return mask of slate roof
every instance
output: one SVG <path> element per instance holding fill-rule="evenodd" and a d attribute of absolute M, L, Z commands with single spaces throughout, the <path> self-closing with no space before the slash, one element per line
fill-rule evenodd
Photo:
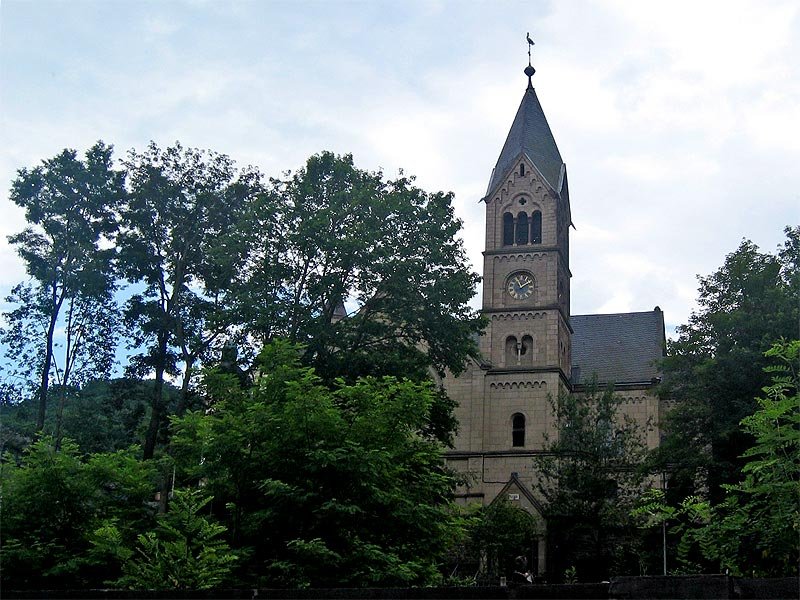
<path fill-rule="evenodd" d="M 591 380 L 593 373 L 597 373 L 599 383 L 636 383 L 649 382 L 660 375 L 654 362 L 662 358 L 665 350 L 665 337 L 663 313 L 657 306 L 654 311 L 612 314 L 574 315 L 569 319 L 573 329 L 572 344 L 572 383 L 586 383 Z"/>
<path fill-rule="evenodd" d="M 533 87 L 529 84 L 525 92 L 498 160 L 490 178 L 487 195 L 491 194 L 521 154 L 525 153 L 554 191 L 560 192 L 559 186 L 563 162 L 555 141 Z"/>

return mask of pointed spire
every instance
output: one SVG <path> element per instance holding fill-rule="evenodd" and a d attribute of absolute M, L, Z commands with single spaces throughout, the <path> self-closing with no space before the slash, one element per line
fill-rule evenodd
<path fill-rule="evenodd" d="M 510 169 L 515 167 L 519 158 L 524 155 L 532 162 L 550 188 L 560 193 L 562 184 L 563 161 L 532 84 L 531 79 L 535 71 L 530 61 L 530 50 L 534 43 L 528 34 L 527 39 L 528 44 L 529 62 L 524 72 L 528 78 L 528 84 L 506 140 L 490 179 L 487 195 L 493 193 L 495 189 L 506 177 Z"/>
<path fill-rule="evenodd" d="M 347 318 L 347 311 L 344 304 L 340 299 L 334 310 L 331 321 L 333 324 L 343 319 Z"/>

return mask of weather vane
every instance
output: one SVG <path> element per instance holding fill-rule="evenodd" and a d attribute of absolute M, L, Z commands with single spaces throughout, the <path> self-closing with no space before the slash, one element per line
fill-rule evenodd
<path fill-rule="evenodd" d="M 531 48 L 534 44 L 534 43 L 530 36 L 529 32 L 526 33 L 526 37 L 528 45 L 528 55 L 529 61 L 528 66 L 524 69 L 524 73 L 528 76 L 528 87 L 532 89 L 532 84 L 531 79 L 535 71 L 531 63 Z"/>
<path fill-rule="evenodd" d="M 533 40 L 531 38 L 529 32 L 526 32 L 526 37 L 528 45 L 528 50 L 529 66 L 531 66 L 531 48 L 534 44 L 535 45 Z"/>

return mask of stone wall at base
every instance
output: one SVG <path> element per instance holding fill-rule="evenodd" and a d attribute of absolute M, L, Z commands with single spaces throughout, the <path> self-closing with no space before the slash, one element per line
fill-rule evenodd
<path fill-rule="evenodd" d="M 708 599 L 727 599 L 733 597 L 733 578 L 723 575 L 698 575 L 694 576 L 674 576 L 624 577 L 612 578 L 609 591 L 609 597 L 617 599 L 668 599 L 685 598 Z"/>
<path fill-rule="evenodd" d="M 125 599 L 196 599 L 308 600 L 325 599 L 362 600 L 427 599 L 441 600 L 472 599 L 520 600 L 525 599 L 659 599 L 663 598 L 678 599 L 773 599 L 800 598 L 800 578 L 752 579 L 736 578 L 723 575 L 697 575 L 691 576 L 618 577 L 609 582 L 584 584 L 466 587 L 391 588 L 265 589 L 168 590 L 158 591 L 93 589 L 87 590 L 3 590 L 3 600 L 20 599 Z"/>
<path fill-rule="evenodd" d="M 741 578 L 722 575 L 689 575 L 684 576 L 618 577 L 612 579 L 609 585 L 609 598 L 618 599 L 663 599 L 686 598 L 709 599 L 777 599 L 800 598 L 800 577 L 778 578 Z"/>
<path fill-rule="evenodd" d="M 736 593 L 738 591 L 740 598 L 755 599 L 784 598 L 800 598 L 800 577 L 786 577 L 788 578 L 768 579 L 759 578 L 757 579 L 737 579 L 734 584 Z"/>

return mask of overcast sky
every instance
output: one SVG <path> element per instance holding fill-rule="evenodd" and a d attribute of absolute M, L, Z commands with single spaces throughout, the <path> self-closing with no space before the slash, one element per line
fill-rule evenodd
<path fill-rule="evenodd" d="M 535 39 L 533 82 L 569 172 L 573 222 L 571 253 L 573 314 L 651 310 L 656 304 L 663 308 L 669 332 L 687 319 L 696 299 L 696 275 L 712 273 L 745 237 L 772 252 L 783 239 L 783 227 L 800 223 L 800 1 L 657 2 L 624 1 L 426 2 L 111 1 L 1 0 L 0 21 L 0 295 L 26 275 L 5 237 L 23 228 L 23 214 L 7 198 L 17 168 L 30 167 L 70 146 L 82 153 L 98 139 L 114 145 L 118 157 L 153 140 L 164 147 L 178 139 L 186 146 L 213 149 L 274 176 L 302 165 L 308 156 L 322 150 L 353 154 L 357 165 L 395 175 L 401 167 L 429 191 L 453 190 L 471 262 L 480 271 L 484 237 L 484 205 L 479 204 L 525 88 L 526 31 Z"/>

